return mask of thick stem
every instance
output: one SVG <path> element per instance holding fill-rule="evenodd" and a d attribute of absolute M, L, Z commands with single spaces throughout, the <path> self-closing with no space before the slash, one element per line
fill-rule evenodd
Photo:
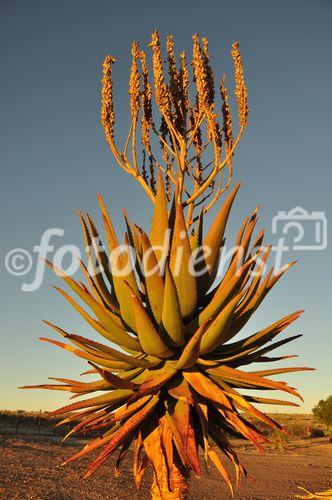
<path fill-rule="evenodd" d="M 173 496 L 167 498 L 172 498 L 180 500 L 185 500 L 187 497 L 189 489 L 189 477 L 181 472 L 174 464 L 170 476 L 170 486 Z"/>
<path fill-rule="evenodd" d="M 151 496 L 152 500 L 184 500 L 187 498 L 189 486 L 188 477 L 187 475 L 182 473 L 178 467 L 173 464 L 172 468 L 169 472 L 169 474 L 167 470 L 162 470 L 154 471 L 152 484 L 151 487 Z"/>

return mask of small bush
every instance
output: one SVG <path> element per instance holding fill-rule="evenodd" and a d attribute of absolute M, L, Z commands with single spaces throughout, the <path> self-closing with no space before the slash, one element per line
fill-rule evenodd
<path fill-rule="evenodd" d="M 294 421 L 293 423 L 292 421 L 285 425 L 286 430 L 293 436 L 301 438 L 306 437 L 307 437 L 309 433 L 308 430 L 308 426 L 303 423 Z"/>
<path fill-rule="evenodd" d="M 273 430 L 269 435 L 268 440 L 269 438 L 269 444 L 271 445 L 274 450 L 280 451 L 284 451 L 286 446 L 289 441 L 289 436 L 278 430 Z"/>
<path fill-rule="evenodd" d="M 310 428 L 310 437 L 316 438 L 323 437 L 324 437 L 328 435 L 328 430 L 326 425 L 318 423 L 314 423 Z"/>
<path fill-rule="evenodd" d="M 316 420 L 324 424 L 332 431 L 332 395 L 331 395 L 325 400 L 320 400 L 318 404 L 313 408 L 313 414 Z"/>

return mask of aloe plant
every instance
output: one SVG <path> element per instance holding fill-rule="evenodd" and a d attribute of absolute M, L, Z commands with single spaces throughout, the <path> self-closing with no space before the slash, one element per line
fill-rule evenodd
<path fill-rule="evenodd" d="M 260 449 L 267 439 L 253 423 L 255 419 L 282 431 L 280 424 L 259 410 L 255 404 L 264 404 L 297 406 L 294 402 L 251 395 L 253 390 L 278 390 L 301 399 L 297 390 L 282 381 L 271 380 L 268 376 L 309 369 L 304 367 L 289 367 L 263 370 L 249 367 L 253 363 L 281 360 L 290 356 L 268 357 L 271 351 L 296 339 L 299 335 L 272 342 L 284 329 L 299 317 L 302 311 L 297 311 L 246 337 L 236 338 L 268 293 L 293 262 L 278 271 L 271 269 L 264 274 L 271 247 L 262 245 L 264 231 L 253 237 L 258 215 L 257 209 L 244 220 L 239 230 L 233 255 L 221 278 L 219 271 L 221 251 L 225 246 L 225 229 L 239 184 L 226 197 L 209 227 L 205 227 L 205 216 L 231 184 L 233 173 L 232 158 L 248 121 L 247 93 L 238 43 L 233 44 L 232 50 L 235 72 L 235 92 L 239 117 L 238 130 L 235 138 L 225 78 L 220 83 L 221 106 L 218 113 L 213 72 L 210 63 L 207 40 L 193 36 L 193 89 L 189 84 L 190 75 L 185 52 L 176 60 L 172 36 L 166 39 L 167 72 L 165 72 L 158 32 L 154 32 L 151 41 L 153 78 L 151 83 L 146 53 L 134 42 L 129 86 L 131 119 L 127 140 L 121 153 L 115 142 L 112 70 L 115 59 L 109 56 L 105 59 L 102 94 L 102 121 L 110 148 L 120 167 L 136 179 L 154 205 L 151 228 L 148 233 L 133 223 L 125 212 L 125 246 L 119 251 L 119 243 L 104 199 L 98 195 L 107 247 L 103 246 L 101 234 L 89 213 L 80 215 L 87 252 L 87 265 L 81 262 L 85 283 L 76 280 L 48 263 L 78 298 L 73 297 L 60 287 L 54 287 L 102 338 L 102 342 L 71 333 L 47 321 L 67 342 L 44 338 L 40 339 L 60 347 L 85 360 L 91 365 L 87 373 L 98 377 L 90 382 L 54 377 L 55 383 L 29 387 L 68 391 L 75 396 L 90 396 L 54 411 L 54 415 L 65 415 L 61 423 L 75 423 L 67 436 L 97 430 L 100 434 L 66 462 L 70 462 L 94 451 L 98 452 L 83 476 L 88 478 L 117 450 L 116 472 L 131 445 L 134 450 L 134 479 L 138 489 L 147 466 L 153 466 L 151 496 L 155 499 L 186 498 L 190 472 L 200 476 L 202 460 L 215 466 L 233 493 L 233 482 L 224 460 L 235 466 L 235 484 L 247 473 L 229 439 L 232 434 L 241 435 Z M 154 150 L 159 142 L 159 157 Z"/>

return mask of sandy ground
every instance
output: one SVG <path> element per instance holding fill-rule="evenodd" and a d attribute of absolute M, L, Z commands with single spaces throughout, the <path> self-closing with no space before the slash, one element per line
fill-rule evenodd
<path fill-rule="evenodd" d="M 137 494 L 131 476 L 131 452 L 127 456 L 122 468 L 121 477 L 113 478 L 114 460 L 111 460 L 90 479 L 82 481 L 79 476 L 89 461 L 89 457 L 60 468 L 60 463 L 73 454 L 79 447 L 78 442 L 72 442 L 64 446 L 60 446 L 50 438 L 39 436 L 2 436 L 0 442 L 0 499 L 56 499 L 73 500 L 90 499 L 96 500 L 113 499 L 149 499 L 149 474 L 144 478 L 141 491 Z M 235 498 L 243 500 L 287 499 L 294 498 L 298 485 L 317 491 L 332 488 L 332 446 L 326 438 L 313 440 L 299 441 L 283 452 L 277 452 L 267 449 L 265 453 L 259 453 L 249 448 L 238 451 L 240 456 L 254 480 L 243 480 L 241 489 L 237 491 Z M 205 471 L 201 479 L 192 478 L 190 485 L 190 499 L 226 499 L 231 498 L 227 488 L 212 466 L 208 475 Z"/>

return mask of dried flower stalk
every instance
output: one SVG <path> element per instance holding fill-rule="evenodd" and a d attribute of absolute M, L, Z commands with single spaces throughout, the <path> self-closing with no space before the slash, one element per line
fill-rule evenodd
<path fill-rule="evenodd" d="M 158 32 L 152 34 L 149 46 L 151 50 L 151 77 L 146 52 L 140 49 L 137 41 L 132 43 L 132 62 L 129 81 L 130 109 L 131 120 L 127 139 L 122 155 L 115 144 L 114 131 L 115 123 L 113 101 L 112 67 L 115 61 L 112 57 L 107 56 L 103 65 L 102 96 L 102 122 L 109 145 L 120 167 L 135 178 L 144 189 L 150 199 L 154 203 L 157 173 L 161 171 L 165 177 L 165 182 L 168 201 L 176 191 L 178 199 L 187 210 L 185 216 L 189 227 L 198 217 L 198 211 L 205 213 L 210 210 L 230 184 L 233 176 L 232 158 L 247 123 L 248 112 L 247 91 L 243 73 L 243 64 L 237 41 L 233 44 L 231 53 L 234 64 L 235 91 L 239 120 L 237 134 L 233 130 L 233 123 L 225 79 L 221 79 L 220 88 L 221 105 L 217 103 L 214 74 L 210 61 L 208 42 L 205 37 L 193 36 L 193 51 L 190 71 L 185 51 L 176 56 L 173 36 L 167 36 L 164 56 Z M 229 170 L 228 180 L 223 174 L 225 168 Z M 131 159 L 126 153 L 131 144 Z M 154 146 L 159 143 L 160 151 L 154 151 Z M 191 78 L 193 82 L 192 89 L 190 83 Z"/>

